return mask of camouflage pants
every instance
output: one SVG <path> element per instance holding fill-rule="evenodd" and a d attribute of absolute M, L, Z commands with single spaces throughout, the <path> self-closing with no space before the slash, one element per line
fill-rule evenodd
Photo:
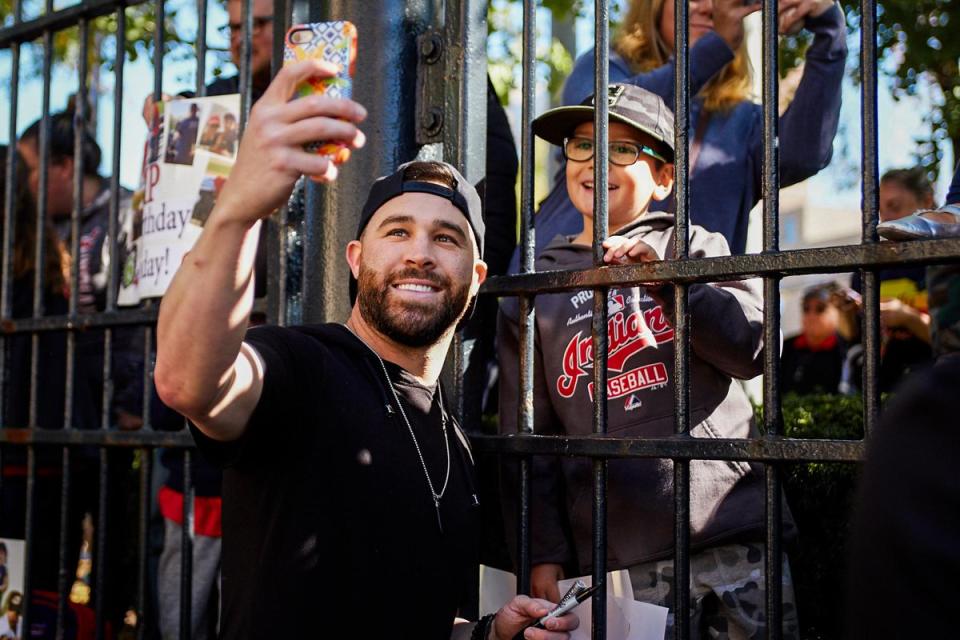
<path fill-rule="evenodd" d="M 763 544 L 748 543 L 713 547 L 690 557 L 690 592 L 691 637 L 715 640 L 750 640 L 766 638 L 764 551 Z M 674 580 L 673 559 L 635 565 L 629 568 L 635 600 L 672 608 Z M 784 555 L 782 584 L 783 604 L 783 639 L 790 640 L 799 639 L 799 627 L 788 561 Z M 674 611 L 668 614 L 666 640 L 672 640 Z"/>

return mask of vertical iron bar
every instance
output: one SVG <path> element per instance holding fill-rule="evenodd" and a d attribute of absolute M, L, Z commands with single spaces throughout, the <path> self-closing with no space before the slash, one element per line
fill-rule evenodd
<path fill-rule="evenodd" d="M 70 478 L 71 470 L 70 447 L 63 447 L 62 454 L 62 477 L 60 503 L 60 520 L 61 524 L 59 542 L 58 590 L 57 611 L 55 635 L 56 640 L 63 640 L 67 601 L 69 593 L 70 577 L 66 563 L 69 556 L 68 544 L 69 538 L 67 534 L 69 523 Z"/>
<path fill-rule="evenodd" d="M 45 258 L 45 223 L 47 212 L 47 202 L 48 166 L 50 158 L 50 91 L 53 50 L 53 32 L 48 29 L 43 34 L 43 66 L 42 74 L 43 88 L 41 125 L 37 143 L 37 154 L 40 170 L 38 186 L 35 228 L 36 232 L 33 291 L 33 316 L 38 318 L 44 315 L 43 292 L 43 282 Z M 27 459 L 27 495 L 25 540 L 32 541 L 36 506 L 35 500 L 37 464 L 35 446 L 29 445 Z M 37 429 L 39 336 L 35 331 L 31 336 L 31 355 L 28 428 Z M 31 596 L 30 573 L 32 564 L 30 558 L 37 552 L 28 543 L 24 574 L 24 591 L 28 605 L 25 609 L 23 628 L 30 629 L 29 613 Z M 45 12 L 49 15 L 53 10 L 52 0 L 45 0 Z M 61 534 L 66 523 L 60 522 Z"/>
<path fill-rule="evenodd" d="M 689 251 L 689 175 L 692 170 L 689 164 L 690 97 L 689 92 L 689 8 L 687 2 L 678 2 L 674 4 L 675 76 L 675 181 L 677 211 L 674 236 L 674 254 L 679 260 L 687 259 Z M 689 489 L 690 485 L 690 461 L 674 459 L 673 463 L 674 471 L 674 637 L 683 640 L 690 638 L 690 523 Z M 675 433 L 681 436 L 690 436 L 689 371 L 690 315 L 688 305 L 689 286 L 685 284 L 674 285 L 674 377 Z M 707 117 L 702 110 L 699 117 Z"/>
<path fill-rule="evenodd" d="M 123 97 L 123 76 L 125 59 L 126 25 L 125 5 L 122 1 L 117 11 L 117 29 L 115 37 L 114 84 L 114 105 L 112 167 L 110 181 L 111 196 L 108 223 L 108 233 L 109 249 L 111 257 L 119 256 L 118 245 L 118 226 L 120 199 L 120 181 Z M 115 311 L 120 269 L 119 259 L 111 259 L 109 264 L 108 283 L 106 294 L 106 311 Z M 105 336 L 105 340 L 109 340 L 109 331 Z"/>
<path fill-rule="evenodd" d="M 860 51 L 862 140 L 861 145 L 862 169 L 862 243 L 871 244 L 878 241 L 877 230 L 879 202 L 878 163 L 878 91 L 877 12 L 875 0 L 861 0 L 861 42 Z M 869 436 L 875 427 L 879 418 L 880 389 L 878 375 L 880 364 L 879 293 L 879 281 L 875 270 L 863 270 L 860 275 L 863 286 L 863 324 L 862 329 L 864 352 L 863 387 L 864 435 Z"/>
<path fill-rule="evenodd" d="M 106 530 L 109 499 L 110 456 L 107 447 L 100 447 L 99 456 L 98 515 L 95 529 L 96 539 L 93 556 L 94 568 L 93 573 L 94 607 L 96 618 L 96 639 L 100 640 L 105 637 L 104 624 L 104 608 L 105 604 L 104 591 L 107 583 L 105 578 L 108 535 Z M 113 341 L 113 328 L 104 329 L 102 375 L 103 387 L 102 391 L 101 430 L 109 431 L 111 424 L 114 389 L 112 374 L 112 366 L 114 346 Z"/>
<path fill-rule="evenodd" d="M 153 428 L 151 406 L 153 394 L 153 368 L 155 360 L 153 347 L 154 343 L 153 334 L 155 330 L 153 325 L 149 325 L 144 328 L 143 347 L 143 358 L 144 364 L 142 384 L 143 403 L 142 410 L 142 415 L 143 429 L 148 430 Z"/>
<path fill-rule="evenodd" d="M 46 255 L 46 221 L 48 204 L 47 189 L 49 181 L 50 143 L 50 90 L 53 53 L 53 32 L 47 29 L 43 34 L 43 52 L 42 74 L 43 88 L 41 126 L 37 141 L 39 169 L 36 216 L 36 228 L 33 291 L 33 317 L 44 316 L 43 278 Z M 29 417 L 28 423 L 31 428 L 36 427 L 38 393 L 37 385 L 38 381 L 39 339 L 38 334 L 32 333 Z M 46 0 L 46 13 L 53 12 L 52 0 Z"/>
<path fill-rule="evenodd" d="M 181 539 L 180 572 L 180 597 L 179 636 L 180 640 L 189 640 L 192 636 L 192 554 L 194 538 L 194 490 L 192 484 L 192 455 L 190 450 L 183 450 L 183 493 Z"/>
<path fill-rule="evenodd" d="M 241 37 L 240 62 L 238 71 L 239 75 L 239 88 L 241 104 L 239 130 L 241 137 L 244 131 L 251 106 L 251 89 L 252 85 L 251 66 L 252 49 L 253 13 L 252 0 L 241 0 L 241 22 L 242 26 Z"/>
<path fill-rule="evenodd" d="M 609 8 L 607 0 L 595 0 L 594 115 L 594 151 L 593 253 L 595 266 L 602 267 L 604 250 L 602 243 L 608 233 L 608 137 L 609 33 Z M 593 459 L 593 544 L 592 555 L 594 584 L 599 586 L 592 599 L 593 639 L 600 640 L 606 637 L 607 498 L 606 493 L 608 462 L 604 459 Z M 605 434 L 607 427 L 607 364 L 608 346 L 607 319 L 608 293 L 606 287 L 593 290 L 592 344 L 594 357 L 593 378 L 594 393 L 593 430 L 595 434 Z"/>
<path fill-rule="evenodd" d="M 30 603 L 32 599 L 32 558 L 36 552 L 29 543 L 35 539 L 33 526 L 35 518 L 34 513 L 36 507 L 35 498 L 36 476 L 36 450 L 34 444 L 28 444 L 27 449 L 27 474 L 25 520 L 24 538 L 27 542 L 25 558 L 23 567 L 24 575 L 23 579 L 24 599 L 27 605 L 23 610 L 22 621 L 24 629 L 30 629 Z"/>
<path fill-rule="evenodd" d="M 271 54 L 271 76 L 275 76 L 282 67 L 285 35 L 291 23 L 292 13 L 292 0 L 274 0 L 274 19 L 272 24 L 273 32 L 273 48 Z"/>
<path fill-rule="evenodd" d="M 10 111 L 8 123 L 8 138 L 10 142 L 7 149 L 5 177 L 6 185 L 4 204 L 3 235 L 3 246 L 0 256 L 0 316 L 4 321 L 10 318 L 12 314 L 13 274 L 12 270 L 15 227 L 14 208 L 16 204 L 15 189 L 17 182 L 17 138 L 16 127 L 19 92 L 20 43 L 11 43 L 11 75 L 9 88 L 10 94 Z M 5 421 L 6 415 L 5 399 L 6 395 L 6 339 L 0 334 L 0 421 Z M 13 0 L 12 11 L 14 24 L 20 23 L 20 0 Z M 2 486 L 2 461 L 0 461 L 0 486 Z"/>
<path fill-rule="evenodd" d="M 534 187 L 535 150 L 532 126 L 535 106 L 536 78 L 536 1 L 523 0 L 523 33 L 522 72 L 520 186 L 521 211 L 520 216 L 521 269 L 524 274 L 534 272 L 535 246 Z M 534 433 L 533 393 L 534 389 L 535 309 L 534 296 L 524 295 L 519 298 L 520 399 L 517 420 L 519 433 L 529 435 Z M 520 459 L 520 488 L 518 546 L 518 593 L 530 594 L 531 583 L 531 481 L 531 457 L 525 456 Z"/>
<path fill-rule="evenodd" d="M 86 18 L 81 18 L 78 25 L 78 38 L 81 46 L 78 63 L 78 89 L 75 104 L 74 131 L 74 148 L 73 203 L 70 219 L 70 256 L 79 256 L 80 234 L 80 220 L 84 199 L 84 175 L 86 170 L 83 152 L 87 118 L 87 84 L 89 45 L 89 24 Z M 57 640 L 63 639 L 69 587 L 71 576 L 66 562 L 70 556 L 68 545 L 69 510 L 71 475 L 71 448 L 65 446 L 62 450 L 62 480 L 60 514 L 61 527 L 59 545 L 58 599 L 56 633 Z M 68 430 L 72 428 L 72 417 L 76 356 L 76 333 L 71 330 L 67 334 L 64 411 L 63 429 Z M 79 281 L 79 260 L 75 259 L 71 261 L 68 313 L 73 317 L 77 312 Z"/>
<path fill-rule="evenodd" d="M 118 228 L 120 199 L 121 195 L 119 153 L 122 136 L 123 67 L 125 58 L 126 26 L 125 4 L 121 3 L 117 13 L 118 24 L 116 45 L 114 109 L 114 139 L 113 168 L 111 176 L 111 209 L 109 219 L 112 256 L 120 256 L 119 247 L 116 241 Z M 152 450 L 140 449 L 140 521 L 138 553 L 139 573 L 137 592 L 137 637 L 142 640 L 150 624 L 147 616 L 148 602 L 148 574 L 147 565 L 150 504 L 150 477 L 152 469 Z M 165 1 L 159 0 L 155 4 L 155 24 L 153 54 L 154 77 L 153 96 L 158 103 L 162 98 L 165 36 Z M 148 326 L 144 331 L 143 404 L 141 414 L 143 429 L 151 429 L 150 412 L 151 387 L 149 382 L 152 372 L 151 330 Z M 113 382 L 110 369 L 113 349 L 113 331 L 109 327 L 105 332 L 104 375 L 104 428 L 108 428 L 110 408 L 113 402 Z M 115 311 L 119 284 L 119 262 L 113 258 L 110 265 L 110 282 L 107 293 L 107 311 Z M 202 15 L 196 38 L 205 44 L 206 16 Z M 198 63 L 198 75 L 201 85 L 205 68 L 202 61 Z M 105 508 L 107 496 L 101 486 L 101 508 Z M 144 308 L 152 307 L 152 301 L 146 300 Z"/>
<path fill-rule="evenodd" d="M 487 0 L 462 0 L 447 5 L 444 18 L 446 53 L 444 57 L 447 77 L 452 79 L 447 84 L 444 99 L 444 113 L 443 158 L 457 168 L 471 184 L 477 184 L 486 174 L 487 89 L 486 76 L 486 45 L 487 35 L 486 20 Z M 468 364 L 464 356 L 463 334 L 459 331 L 455 337 L 451 354 L 453 371 L 452 398 L 455 413 L 468 430 L 479 429 L 480 416 L 464 416 L 464 376 Z"/>
<path fill-rule="evenodd" d="M 206 41 L 207 33 L 207 4 L 206 0 L 197 0 L 197 11 L 198 23 L 196 41 L 197 70 L 196 73 L 196 96 L 201 97 L 206 96 L 206 85 L 205 81 L 206 71 L 206 61 L 207 45 Z"/>
<path fill-rule="evenodd" d="M 778 49 L 778 0 L 764 0 L 762 19 L 764 154 L 763 177 L 764 213 L 764 252 L 779 252 L 779 121 L 778 102 L 779 98 Z M 765 568 L 767 639 L 774 640 L 782 637 L 781 477 L 779 465 L 770 463 L 765 465 L 766 538 Z M 779 277 L 766 277 L 764 282 L 764 416 L 767 438 L 780 437 L 782 422 L 779 379 L 780 326 L 779 307 Z"/>
<path fill-rule="evenodd" d="M 106 291 L 105 310 L 109 312 L 116 311 L 120 276 L 119 248 L 120 178 L 122 137 L 123 95 L 123 77 L 126 52 L 125 46 L 127 26 L 126 22 L 125 3 L 121 2 L 117 8 L 117 27 L 115 39 L 112 160 L 111 165 L 107 244 L 110 257 Z M 100 449 L 100 482 L 98 499 L 100 512 L 96 529 L 97 539 L 94 549 L 94 562 L 96 629 L 97 638 L 103 638 L 103 590 L 106 583 L 105 577 L 107 548 L 106 515 L 108 500 L 109 457 L 107 449 Z M 112 368 L 114 329 L 108 326 L 103 332 L 103 379 L 101 428 L 109 429 L 114 392 Z M 157 27 L 154 34 L 154 100 L 159 102 L 162 91 L 162 60 L 164 9 L 162 0 L 157 3 L 155 16 Z M 138 632 L 141 636 L 144 623 L 145 598 L 138 592 L 137 604 Z"/>
<path fill-rule="evenodd" d="M 141 454 L 140 541 L 138 553 L 140 564 L 140 577 L 138 589 L 138 638 L 143 638 L 150 625 L 147 615 L 149 590 L 147 584 L 149 578 L 147 566 L 149 531 L 150 499 L 150 482 L 152 467 L 152 450 L 142 449 Z M 156 4 L 156 16 L 155 21 L 158 27 L 154 35 L 154 96 L 156 101 L 161 98 L 164 61 L 165 19 L 164 0 L 159 0 Z M 152 429 L 150 404 L 152 391 L 152 327 L 148 326 L 144 328 L 143 347 L 144 368 L 143 377 L 143 403 L 141 416 L 144 430 Z M 198 30 L 198 40 L 206 40 L 205 26 L 203 31 Z M 152 299 L 144 303 L 144 308 L 150 308 L 153 303 Z M 119 183 L 113 192 L 119 201 Z M 117 177 L 119 172 L 115 169 L 113 177 Z M 203 89 L 202 76 L 198 76 Z M 205 73 L 205 67 L 200 67 L 204 70 L 197 73 Z"/>
<path fill-rule="evenodd" d="M 149 576 L 147 559 L 148 555 L 149 525 L 151 504 L 150 480 L 152 468 L 153 450 L 139 449 L 140 461 L 139 503 L 138 576 L 138 586 L 137 601 L 138 605 L 137 634 L 137 640 L 145 640 L 149 623 L 146 614 L 148 595 L 148 584 Z"/>
<path fill-rule="evenodd" d="M 99 457 L 100 461 L 99 474 L 99 481 L 98 510 L 96 528 L 96 542 L 94 546 L 94 604 L 97 640 L 102 640 L 105 636 L 105 621 L 104 617 L 106 601 L 104 590 L 108 586 L 105 574 L 107 565 L 108 543 L 109 539 L 107 530 L 109 498 L 110 491 L 109 480 L 111 463 L 108 449 L 100 446 Z M 106 405 L 103 410 L 104 416 L 104 423 L 102 428 L 106 430 L 109 426 L 107 420 L 110 410 Z M 104 368 L 106 386 L 107 363 Z M 107 358 L 105 353 L 105 363 Z"/>
<path fill-rule="evenodd" d="M 267 285 L 266 289 L 267 323 L 281 325 L 286 324 L 286 289 L 288 248 L 286 239 L 288 230 L 288 207 L 283 205 L 275 216 L 268 218 L 264 223 L 268 226 L 267 241 Z M 282 68 L 285 33 L 291 24 L 292 0 L 276 0 L 274 20 L 272 27 L 274 31 L 271 64 L 272 77 Z"/>
<path fill-rule="evenodd" d="M 6 320 L 12 316 L 13 279 L 12 258 L 15 229 L 15 208 L 17 201 L 15 194 L 15 187 L 17 179 L 17 135 L 16 128 L 19 93 L 20 44 L 16 42 L 11 45 L 10 111 L 8 123 L 8 134 L 7 165 L 5 173 L 6 186 L 4 208 L 2 261 L 2 273 L 0 273 L 0 318 Z M 0 424 L 6 427 L 6 408 L 3 400 L 6 396 L 6 339 L 0 336 Z M 24 628 L 29 629 L 30 575 L 30 550 L 28 547 L 24 563 L 24 595 L 28 606 L 24 608 Z M 25 516 L 26 524 L 25 539 L 30 540 L 29 526 L 31 505 L 30 500 L 31 491 L 30 484 L 33 446 L 27 448 L 28 479 L 27 484 L 27 506 Z M 11 8 L 14 25 L 21 22 L 21 0 L 13 0 Z M 0 457 L 0 489 L 2 489 L 3 463 Z"/>
<path fill-rule="evenodd" d="M 153 44 L 154 44 L 154 98 L 157 102 L 162 99 L 163 63 L 165 32 L 165 11 L 164 0 L 157 0 L 155 7 L 155 28 Z M 123 42 L 119 44 L 123 47 Z"/>

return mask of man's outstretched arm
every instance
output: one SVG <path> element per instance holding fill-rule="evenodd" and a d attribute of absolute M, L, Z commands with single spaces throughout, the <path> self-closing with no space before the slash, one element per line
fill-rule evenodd
<path fill-rule="evenodd" d="M 234 168 L 193 250 L 185 256 L 161 304 L 158 322 L 158 354 L 154 377 L 161 400 L 192 420 L 209 438 L 231 441 L 242 434 L 262 391 L 263 366 L 255 350 L 242 342 L 253 303 L 253 272 L 260 222 L 285 203 L 298 179 L 302 174 L 327 183 L 336 179 L 337 167 L 327 158 L 304 151 L 303 144 L 319 140 L 339 141 L 354 147 L 363 146 L 364 136 L 355 126 L 367 115 L 363 107 L 352 101 L 315 96 L 289 101 L 297 85 L 310 77 L 332 77 L 338 69 L 327 63 L 309 60 L 282 69 L 251 112 Z"/>

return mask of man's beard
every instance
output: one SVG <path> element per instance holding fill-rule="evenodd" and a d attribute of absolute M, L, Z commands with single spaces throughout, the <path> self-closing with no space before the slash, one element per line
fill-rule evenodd
<path fill-rule="evenodd" d="M 435 344 L 459 319 L 466 307 L 469 294 L 470 282 L 459 286 L 454 285 L 450 279 L 433 272 L 410 268 L 404 269 L 385 278 L 379 278 L 377 273 L 361 263 L 359 276 L 357 299 L 361 313 L 366 321 L 375 329 L 397 343 L 412 347 L 423 347 Z M 404 300 L 387 301 L 392 289 L 392 284 L 403 279 L 416 279 L 429 282 L 442 291 L 441 299 L 435 303 L 420 303 Z"/>

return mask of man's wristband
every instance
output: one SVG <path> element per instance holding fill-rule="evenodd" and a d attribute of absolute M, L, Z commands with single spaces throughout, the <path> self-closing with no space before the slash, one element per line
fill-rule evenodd
<path fill-rule="evenodd" d="M 496 614 L 489 614 L 479 619 L 470 635 L 470 640 L 487 640 L 495 619 Z"/>

